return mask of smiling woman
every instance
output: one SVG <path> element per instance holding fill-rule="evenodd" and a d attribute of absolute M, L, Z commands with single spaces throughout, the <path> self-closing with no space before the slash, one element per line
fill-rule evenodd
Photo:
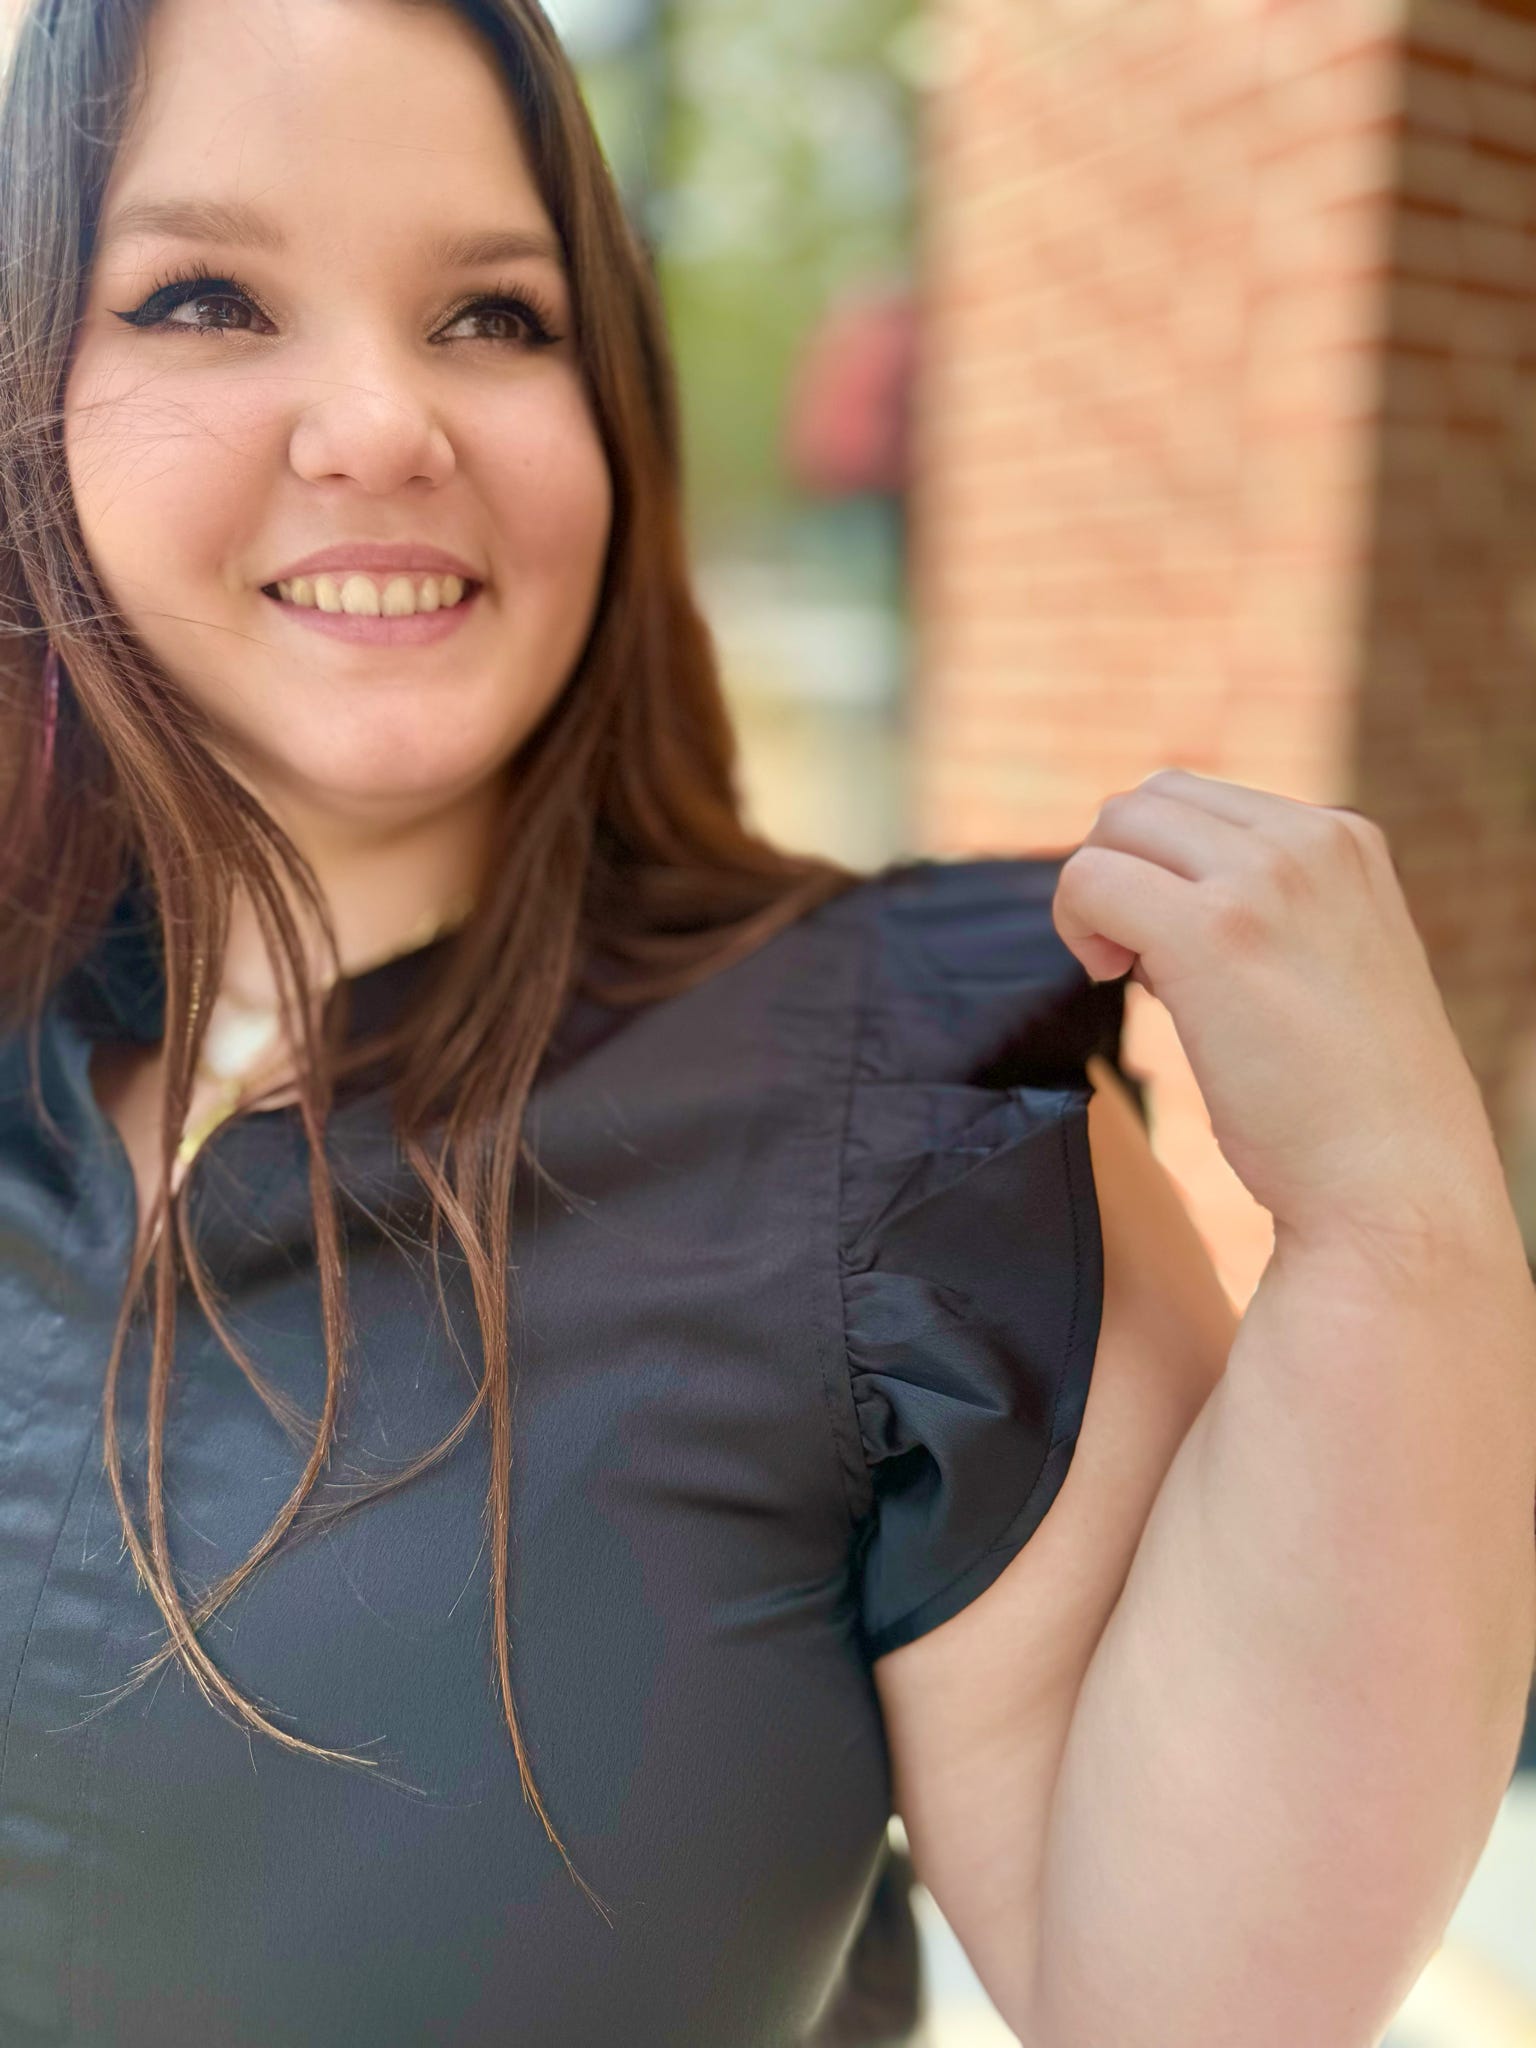
<path fill-rule="evenodd" d="M 488 808 L 502 795 L 496 778 L 563 689 L 593 620 L 612 522 L 612 481 L 579 350 L 563 243 L 521 146 L 498 67 L 450 11 L 336 0 L 323 7 L 159 7 L 148 16 L 143 80 L 101 201 L 102 222 L 64 394 L 71 491 L 95 570 L 137 637 L 211 722 L 224 764 L 305 849 L 344 806 L 354 829 L 391 838 L 393 874 L 331 899 L 365 948 L 381 936 L 379 891 L 397 918 L 419 907 L 399 899 L 402 885 L 430 895 L 472 875 L 484 858 Z M 406 569 L 418 543 L 449 547 L 483 585 L 453 622 L 329 631 L 327 657 L 262 595 L 304 548 L 326 548 L 328 569 L 383 567 L 365 553 L 393 542 Z M 233 161 L 263 164 L 258 206 L 222 168 Z M 249 916 L 238 930 L 248 976 L 259 974 L 258 932 Z M 324 109 L 342 101 L 368 124 L 336 127 Z M 381 667 L 379 649 L 409 651 L 409 671 Z M 251 107 L 253 67 L 267 72 L 268 101 Z"/>
<path fill-rule="evenodd" d="M 1122 990 L 1092 984 L 1052 927 L 1053 860 L 896 863 L 872 877 L 770 844 L 745 821 L 714 651 L 686 563 L 674 377 L 660 304 L 560 46 L 533 0 L 33 0 L 0 105 L 0 1307 L 10 1339 L 0 1386 L 0 1865 L 0 2037 L 19 2044 L 602 2043 L 697 2048 L 892 2041 L 917 2007 L 900 1867 L 887 1862 L 890 1767 L 871 1668 L 975 1599 L 1030 1537 L 1061 1486 L 1082 1414 L 1101 1298 L 1085 1061 L 1116 1052 Z M 450 1455 L 472 1429 L 490 1466 Z"/>

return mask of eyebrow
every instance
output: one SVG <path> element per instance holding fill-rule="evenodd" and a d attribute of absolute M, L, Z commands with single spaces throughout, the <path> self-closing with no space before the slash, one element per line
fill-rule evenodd
<path fill-rule="evenodd" d="M 120 208 L 102 231 L 102 244 L 134 232 L 160 233 L 178 238 L 279 253 L 286 247 L 286 238 L 280 227 L 261 211 L 240 202 L 174 198 L 129 202 Z M 422 250 L 427 260 L 448 268 L 469 268 L 532 257 L 547 260 L 563 270 L 564 258 L 560 242 L 539 230 L 503 230 L 491 229 L 428 237 Z"/>

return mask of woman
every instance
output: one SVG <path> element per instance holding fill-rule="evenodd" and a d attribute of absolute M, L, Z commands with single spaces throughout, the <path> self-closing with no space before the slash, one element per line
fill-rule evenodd
<path fill-rule="evenodd" d="M 687 583 L 671 367 L 656 299 L 558 45 L 532 0 L 34 0 L 3 107 L 5 758 L 19 764 L 9 803 L 0 1267 L 8 1331 L 1 1609 L 7 1695 L 0 2035 L 9 2043 L 754 2044 L 905 2039 L 917 1997 L 904 1868 L 886 1857 L 894 1779 L 922 1867 L 1005 2012 L 1029 2010 L 1031 1946 L 1020 1940 L 1068 1711 L 1176 1444 L 1221 1372 L 1232 1323 L 1193 1233 L 1108 1078 L 1123 1013 L 1115 913 L 1075 926 L 1057 861 L 900 862 L 869 876 L 772 848 L 742 822 L 712 648 Z M 1103 1251 L 1163 1304 L 1154 1342 L 1128 1288 L 1112 1315 Z M 1022 1791 L 995 1820 L 979 1800 L 1001 1760 Z"/>

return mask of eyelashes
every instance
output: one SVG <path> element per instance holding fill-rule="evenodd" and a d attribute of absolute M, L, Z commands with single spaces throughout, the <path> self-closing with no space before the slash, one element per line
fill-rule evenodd
<path fill-rule="evenodd" d="M 197 298 L 225 298 L 242 301 L 258 312 L 263 311 L 255 294 L 235 277 L 216 276 L 202 268 L 158 279 L 149 296 L 135 309 L 113 315 L 133 327 L 146 330 L 156 328 L 202 335 L 241 334 L 247 330 L 171 324 L 168 316 L 181 305 Z M 447 324 L 453 326 L 470 314 L 513 314 L 522 321 L 528 330 L 526 336 L 510 345 L 534 351 L 553 346 L 563 338 L 555 329 L 555 315 L 545 300 L 524 286 L 472 298 L 451 315 Z"/>

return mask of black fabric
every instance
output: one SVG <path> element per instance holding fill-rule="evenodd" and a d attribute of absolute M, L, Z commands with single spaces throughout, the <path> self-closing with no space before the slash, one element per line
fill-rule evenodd
<path fill-rule="evenodd" d="M 485 1429 L 411 1486 L 270 1560 L 202 1635 L 214 1663 L 293 1734 L 377 1759 L 377 1770 L 296 1756 L 216 1713 L 177 1664 L 103 1711 L 103 1697 L 164 1639 L 162 1620 L 123 1550 L 103 1464 L 100 1404 L 107 1345 L 132 1243 L 137 1199 L 124 1150 L 88 1085 L 94 1038 L 159 1035 L 163 1002 L 153 927 L 128 904 L 45 1017 L 41 1086 L 66 1143 L 55 1147 L 28 1100 L 24 1033 L 0 1043 L 0 1507 L 0 2042 L 17 2048 L 865 2048 L 910 2039 L 921 2004 L 909 1865 L 888 1843 L 889 1765 L 870 1665 L 974 1599 L 1036 1528 L 1063 1480 L 1083 1411 L 1100 1316 L 1102 1258 L 1087 1139 L 1088 1057 L 1118 1055 L 1124 983 L 1091 984 L 1050 924 L 1058 858 L 893 863 L 697 988 L 638 1013 L 573 1003 L 529 1104 L 543 1174 L 520 1177 L 514 1220 L 511 1654 L 515 1705 L 549 1815 L 613 1925 L 579 1893 L 522 1794 L 493 1676 L 484 1521 Z M 444 1245 L 445 1324 L 432 1293 L 425 1198 L 402 1164 L 377 1091 L 340 1103 L 326 1142 L 345 1208 L 355 1343 L 324 1500 L 403 1465 L 450 1430 L 471 1396 L 479 1334 L 463 1258 Z M 240 1116 L 209 1137 L 188 1174 L 189 1216 L 232 1328 L 268 1379 L 313 1419 L 325 1385 L 302 1125 L 288 1106 Z M 189 1598 L 245 1557 L 295 1483 L 303 1463 L 183 1291 L 164 1465 L 170 1541 Z M 116 1415 L 130 1496 L 142 1526 L 146 1329 L 126 1351 Z M 400 999 L 433 946 L 353 980 L 354 1029 Z"/>
<path fill-rule="evenodd" d="M 1124 983 L 1093 984 L 1055 934 L 1048 912 L 1057 869 L 1039 864 L 964 870 L 927 864 L 910 869 L 878 897 L 844 1147 L 841 1245 L 847 1350 L 865 1475 L 855 1473 L 854 1498 L 862 1519 L 862 1621 L 868 1653 L 877 1657 L 938 1625 L 983 1590 L 1034 1530 L 1060 1487 L 1083 1416 L 1099 1322 L 1103 1267 L 1086 1131 L 1086 1059 L 1095 1052 L 1117 1060 Z"/>

